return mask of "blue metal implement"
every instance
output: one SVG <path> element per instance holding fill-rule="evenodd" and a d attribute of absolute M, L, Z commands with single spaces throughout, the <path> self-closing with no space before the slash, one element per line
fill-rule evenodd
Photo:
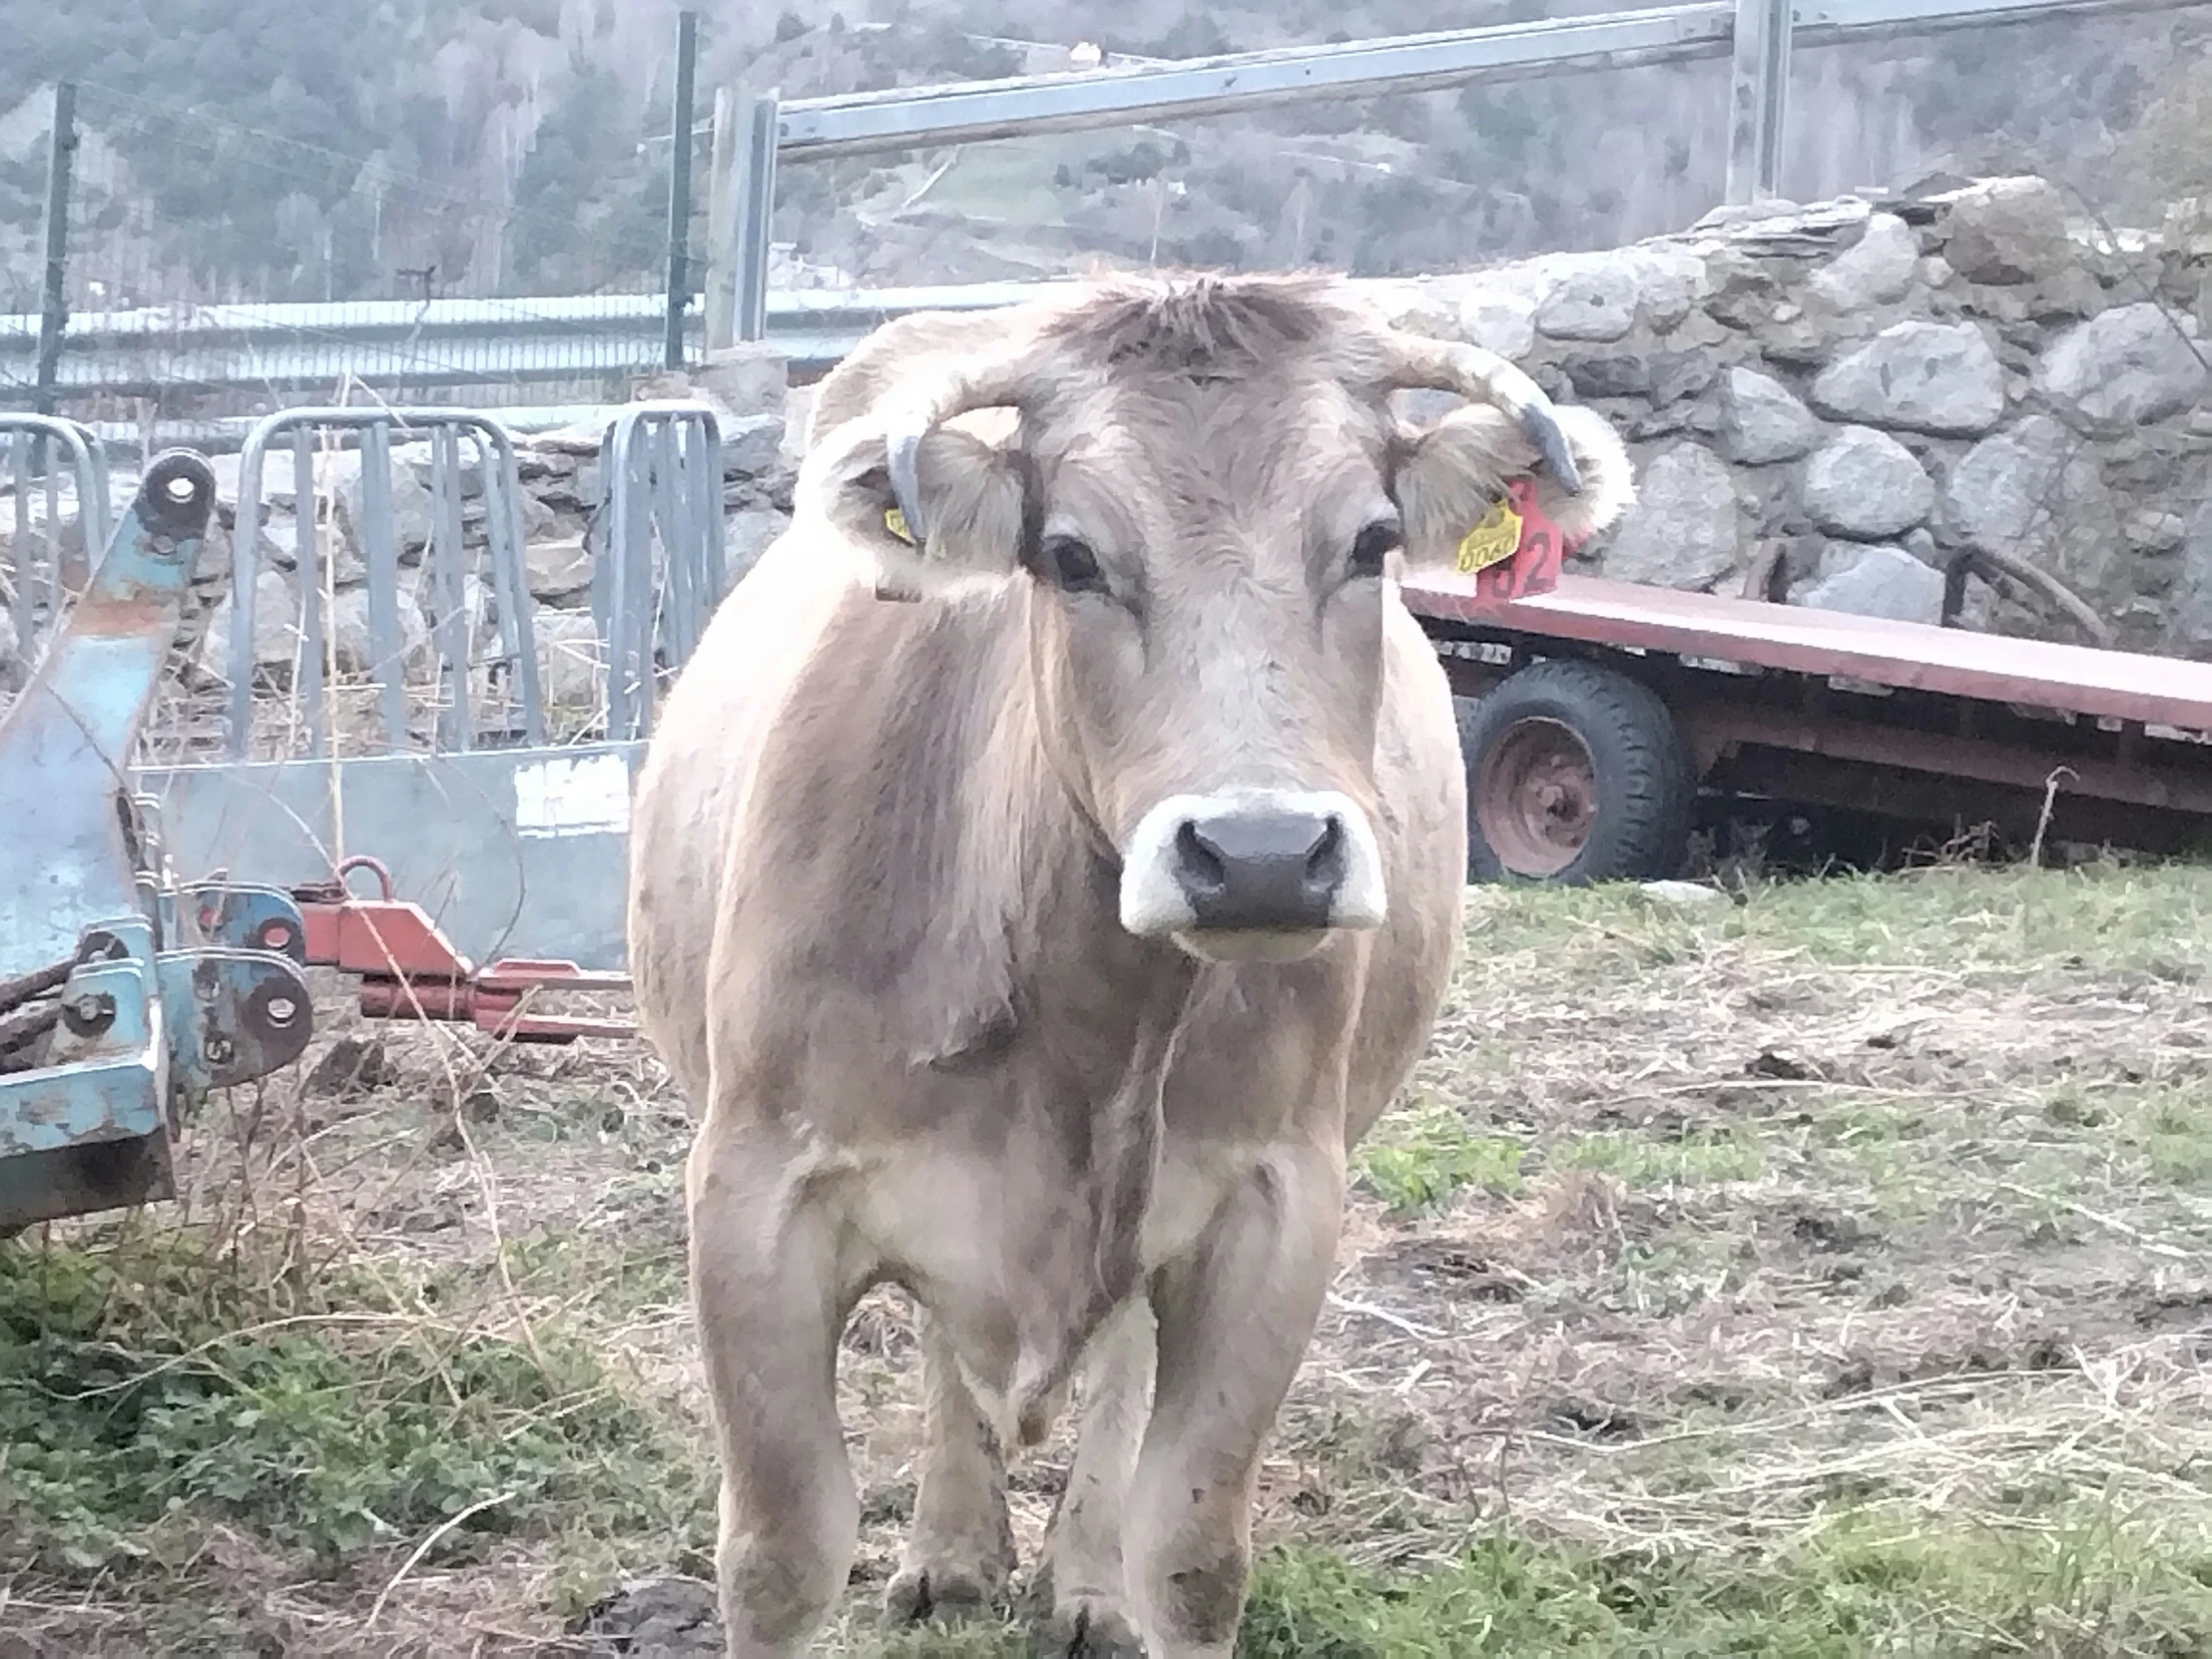
<path fill-rule="evenodd" d="M 182 1111 L 208 1090 L 264 1076 L 299 1055 L 311 1028 L 311 1002 L 298 965 L 305 933 L 297 907 L 273 887 L 176 884 L 162 841 L 158 812 L 135 793 L 129 772 L 141 725 L 180 620 L 182 600 L 215 500 L 215 476 L 201 456 L 173 451 L 154 462 L 83 597 L 69 613 L 24 692 L 0 719 L 0 1229 L 167 1196 L 170 1136 Z"/>

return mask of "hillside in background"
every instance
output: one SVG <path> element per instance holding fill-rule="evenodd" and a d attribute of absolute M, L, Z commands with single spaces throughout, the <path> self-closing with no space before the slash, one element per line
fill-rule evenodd
<path fill-rule="evenodd" d="M 667 150 L 643 142 L 666 129 L 675 9 L 613 0 L 486 0 L 462 15 L 422 0 L 0 0 L 0 284 L 9 310 L 34 304 L 50 85 L 61 76 L 86 83 L 72 286 L 77 305 L 642 290 L 660 278 Z M 1725 157 L 1725 64 L 1639 69 L 1220 120 L 784 168 L 776 233 L 786 280 L 884 283 L 966 280 L 1154 261 L 1244 268 L 1320 264 L 1372 276 L 1461 267 L 1549 248 L 1603 247 L 1687 225 L 1718 201 Z M 2208 8 L 1800 51 L 1785 188 L 1802 201 L 1949 173 L 2032 170 L 2071 184 L 2096 211 L 2141 224 L 2171 199 L 2205 190 Z M 1606 10 L 1574 0 L 1308 0 L 1203 9 L 1182 0 L 793 0 L 781 13 L 735 0 L 704 0 L 703 112 L 717 83 L 779 87 L 787 98 L 1059 67 L 1067 45 L 1089 39 L 1117 53 L 1169 57 Z"/>

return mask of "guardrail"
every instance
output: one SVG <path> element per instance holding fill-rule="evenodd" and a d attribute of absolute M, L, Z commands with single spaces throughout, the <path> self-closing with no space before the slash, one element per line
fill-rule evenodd
<path fill-rule="evenodd" d="M 757 95 L 738 136 L 744 150 L 731 176 L 737 206 L 729 215 L 740 295 L 764 289 L 776 159 L 810 160 L 1235 113 L 1291 103 L 1429 91 L 1482 82 L 1727 57 L 1733 58 L 1726 200 L 1741 204 L 1778 195 L 1792 48 L 1859 37 L 2117 12 L 2175 9 L 2201 0 L 1698 0 L 1690 5 L 1073 73 L 778 102 L 774 94 Z M 763 338 L 767 320 L 740 303 L 735 326 L 740 337 Z M 773 126 L 774 156 L 760 154 Z"/>
<path fill-rule="evenodd" d="M 746 98 L 736 115 L 727 191 L 709 209 L 718 239 L 705 309 L 686 316 L 688 348 L 722 343 L 723 330 L 779 343 L 799 370 L 826 368 L 870 327 L 905 310 L 1001 304 L 1035 288 L 1017 283 L 844 292 L 768 292 L 769 223 L 778 163 L 1209 115 L 1308 101 L 1352 98 L 1646 64 L 1732 58 L 1727 200 L 1740 203 L 1778 194 L 1793 49 L 1873 36 L 2196 6 L 2208 0 L 1696 0 L 1666 8 L 1260 53 L 783 102 L 772 92 Z M 61 397 L 154 395 L 184 385 L 203 392 L 288 393 L 329 387 L 347 376 L 386 389 L 585 381 L 659 366 L 667 304 L 662 294 L 168 307 L 77 314 L 69 318 L 56 386 Z M 36 376 L 39 314 L 0 315 L 0 385 L 30 386 Z"/>

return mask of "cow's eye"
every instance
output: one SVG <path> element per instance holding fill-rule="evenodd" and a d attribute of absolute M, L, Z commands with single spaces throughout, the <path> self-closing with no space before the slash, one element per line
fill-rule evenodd
<path fill-rule="evenodd" d="M 1055 534 L 1046 536 L 1039 547 L 1037 558 L 1038 573 L 1054 586 L 1069 592 L 1104 592 L 1105 582 L 1099 563 L 1092 549 L 1077 536 Z"/>
<path fill-rule="evenodd" d="M 1347 564 L 1348 575 L 1355 578 L 1379 576 L 1382 573 L 1387 555 L 1402 544 L 1402 530 L 1395 519 L 1380 519 L 1367 524 L 1356 537 Z"/>

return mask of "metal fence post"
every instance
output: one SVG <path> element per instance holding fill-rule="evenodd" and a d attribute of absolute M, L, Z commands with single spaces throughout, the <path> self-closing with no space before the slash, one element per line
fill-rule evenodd
<path fill-rule="evenodd" d="M 685 362 L 684 320 L 689 296 L 688 244 L 691 207 L 694 84 L 696 67 L 698 13 L 689 9 L 680 12 L 668 216 L 667 306 L 664 345 L 665 367 L 680 370 Z"/>
<path fill-rule="evenodd" d="M 36 376 L 35 407 L 40 414 L 55 413 L 59 361 L 68 318 L 66 282 L 72 167 L 77 144 L 75 83 L 61 80 L 55 89 L 44 226 L 44 278 Z"/>
<path fill-rule="evenodd" d="M 1779 197 L 1794 19 L 1793 0 L 1736 0 L 1726 197 L 1730 206 Z"/>
<path fill-rule="evenodd" d="M 770 246 L 774 208 L 780 123 L 780 88 L 747 100 L 735 216 L 736 331 L 739 338 L 755 341 L 766 337 Z"/>
<path fill-rule="evenodd" d="M 734 250 L 733 211 L 736 206 L 736 160 L 739 143 L 739 100 L 733 88 L 716 89 L 708 193 L 708 247 L 704 304 L 705 347 L 710 351 L 728 346 L 734 340 L 737 275 L 733 260 Z"/>

